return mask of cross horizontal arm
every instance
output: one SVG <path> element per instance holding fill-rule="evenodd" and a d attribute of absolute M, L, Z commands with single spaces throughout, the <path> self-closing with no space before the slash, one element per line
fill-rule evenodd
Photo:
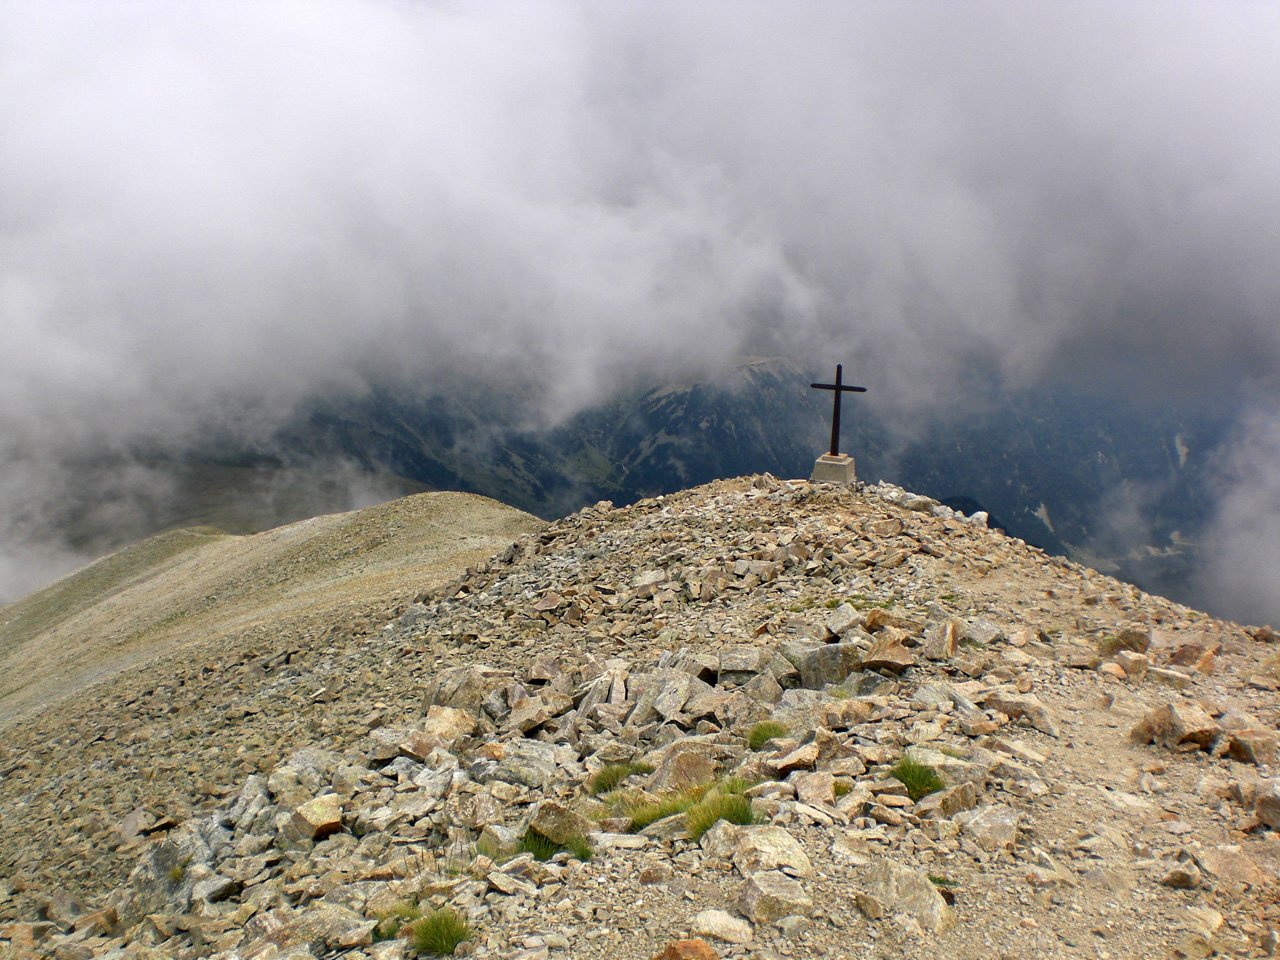
<path fill-rule="evenodd" d="M 858 386 L 853 386 L 842 384 L 830 384 L 810 383 L 811 388 L 825 389 L 830 390 L 838 390 L 844 392 L 867 392 L 867 388 Z"/>

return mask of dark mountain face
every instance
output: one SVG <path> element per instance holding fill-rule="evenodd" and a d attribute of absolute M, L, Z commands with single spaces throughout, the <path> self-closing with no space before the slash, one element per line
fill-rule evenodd
<path fill-rule="evenodd" d="M 604 498 L 623 504 L 722 477 L 767 471 L 783 477 L 807 477 L 814 459 L 829 443 L 830 396 L 809 389 L 810 376 L 781 360 L 747 362 L 728 383 L 657 384 L 623 393 L 547 431 L 510 427 L 520 396 L 425 394 L 411 398 L 376 393 L 356 403 L 318 409 L 279 436 L 280 448 L 315 455 L 338 455 L 373 471 L 390 471 L 431 487 L 478 492 L 550 518 Z M 985 509 L 1008 533 L 1054 552 L 1067 554 L 1156 590 L 1179 595 L 1194 557 L 1196 533 L 1207 521 L 1207 464 L 1226 427 L 1210 416 L 1167 409 L 1142 415 L 1089 395 L 1031 392 L 998 397 L 977 415 L 933 426 L 906 443 L 856 398 L 846 399 L 842 449 L 854 452 L 862 480 L 887 480 L 971 511 Z"/>

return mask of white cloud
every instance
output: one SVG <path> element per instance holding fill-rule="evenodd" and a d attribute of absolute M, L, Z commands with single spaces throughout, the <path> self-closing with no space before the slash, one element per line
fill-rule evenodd
<path fill-rule="evenodd" d="M 542 413 L 555 418 L 595 399 L 618 377 L 655 371 L 714 372 L 743 348 L 764 346 L 823 363 L 833 346 L 857 368 L 886 371 L 867 401 L 912 417 L 956 402 L 957 379 L 976 359 L 1017 385 L 1057 379 L 1189 397 L 1279 368 L 1280 140 L 1271 117 L 1280 98 L 1280 8 L 1257 4 L 976 3 L 953 7 L 867 3 L 517 4 L 369 0 L 185 3 L 3 0 L 0 16 L 0 455 L 46 466 L 142 442 L 178 442 L 209 428 L 258 437 L 309 397 L 453 374 L 523 376 L 544 385 Z M 9 514 L 42 510 L 40 487 L 10 484 Z"/>
<path fill-rule="evenodd" d="M 1222 467 L 1223 490 L 1209 534 L 1206 565 L 1198 584 L 1203 604 L 1232 611 L 1237 619 L 1250 623 L 1280 625 L 1280 427 L 1274 408 L 1249 414 Z"/>

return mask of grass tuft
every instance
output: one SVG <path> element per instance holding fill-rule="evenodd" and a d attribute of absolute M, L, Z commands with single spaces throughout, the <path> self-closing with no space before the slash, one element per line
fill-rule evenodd
<path fill-rule="evenodd" d="M 750 799 L 739 793 L 728 793 L 709 796 L 688 811 L 686 819 L 686 826 L 690 839 L 696 842 L 717 822 L 721 820 L 740 825 L 750 825 L 756 822 Z"/>
<path fill-rule="evenodd" d="M 747 740 L 749 748 L 753 751 L 760 751 L 768 741 L 785 736 L 789 733 L 789 729 L 783 724 L 775 721 L 762 721 L 752 726 L 748 731 Z"/>
<path fill-rule="evenodd" d="M 528 828 L 521 838 L 518 848 L 519 853 L 531 853 L 538 861 L 548 861 L 560 852 L 569 852 L 580 861 L 588 862 L 594 853 L 588 838 L 580 836 L 571 837 L 565 844 L 558 843 L 532 828 Z"/>
<path fill-rule="evenodd" d="M 407 900 L 398 902 L 386 910 L 377 914 L 377 923 L 374 928 L 372 936 L 375 942 L 379 942 L 393 939 L 398 936 L 403 926 L 418 920 L 422 917 L 420 909 L 416 903 Z"/>
<path fill-rule="evenodd" d="M 901 782 L 907 789 L 908 795 L 913 802 L 917 802 L 925 796 L 944 788 L 945 784 L 933 767 L 905 756 L 889 770 L 890 775 Z"/>
<path fill-rule="evenodd" d="M 413 948 L 419 955 L 437 956 L 451 956 L 459 944 L 471 938 L 472 932 L 470 925 L 457 911 L 450 908 L 443 908 L 432 912 L 413 922 L 408 930 L 410 942 Z"/>
<path fill-rule="evenodd" d="M 651 765 L 641 762 L 629 762 L 621 764 L 610 764 L 600 769 L 588 782 L 587 789 L 591 795 L 596 796 L 610 792 L 617 788 L 622 781 L 633 775 L 652 773 L 654 769 Z"/>
<path fill-rule="evenodd" d="M 563 849 L 557 843 L 534 829 L 528 829 L 521 838 L 518 847 L 518 853 L 531 853 L 536 860 L 543 861 L 549 860 Z"/>
<path fill-rule="evenodd" d="M 630 819 L 629 832 L 638 832 L 656 821 L 682 814 L 686 814 L 685 825 L 690 835 L 696 840 L 719 819 L 746 825 L 755 822 L 749 800 L 743 794 L 755 784 L 741 777 L 731 776 L 715 782 L 701 784 L 666 794 L 654 799 L 643 799 L 623 793 L 608 799 L 616 807 L 619 815 Z"/>
<path fill-rule="evenodd" d="M 592 858 L 594 854 L 594 850 L 590 842 L 586 837 L 580 835 L 576 835 L 569 838 L 565 846 L 568 851 L 578 860 L 584 863 L 589 862 Z"/>
<path fill-rule="evenodd" d="M 707 786 L 702 786 L 680 791 L 653 801 L 646 801 L 631 805 L 624 798 L 622 814 L 630 818 L 629 832 L 638 832 L 658 820 L 686 812 L 701 799 L 702 795 L 706 792 Z"/>

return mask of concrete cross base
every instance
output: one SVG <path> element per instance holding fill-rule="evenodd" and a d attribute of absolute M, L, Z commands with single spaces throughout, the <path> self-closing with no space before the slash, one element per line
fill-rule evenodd
<path fill-rule="evenodd" d="M 847 455 L 832 455 L 828 453 L 821 456 L 816 460 L 811 477 L 811 482 L 824 482 L 851 485 L 856 481 L 855 459 Z"/>

